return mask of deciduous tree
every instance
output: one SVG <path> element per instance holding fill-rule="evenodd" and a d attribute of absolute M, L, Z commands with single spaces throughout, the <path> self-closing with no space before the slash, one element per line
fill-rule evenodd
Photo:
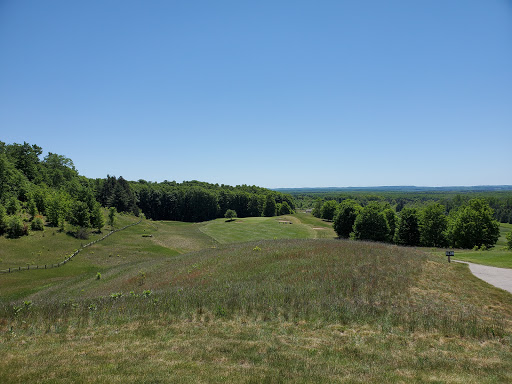
<path fill-rule="evenodd" d="M 333 227 L 338 236 L 344 238 L 348 238 L 353 230 L 354 223 L 358 214 L 362 208 L 355 200 L 350 199 L 346 199 L 340 203 L 336 212 L 334 219 Z"/>
<path fill-rule="evenodd" d="M 449 224 L 449 233 L 451 242 L 454 247 L 461 248 L 485 247 L 490 248 L 494 247 L 499 237 L 499 224 L 493 217 L 493 211 L 484 199 L 472 199 L 466 204 L 459 208 L 453 215 Z"/>
<path fill-rule="evenodd" d="M 368 240 L 385 242 L 389 240 L 389 226 L 381 207 L 378 203 L 372 202 L 367 205 L 368 206 L 363 207 L 359 214 L 358 214 L 354 223 L 354 238 L 360 240 Z"/>
<path fill-rule="evenodd" d="M 418 217 L 416 209 L 404 207 L 401 211 L 398 216 L 398 222 L 397 229 L 395 235 L 395 243 L 401 245 L 414 246 L 419 245 L 420 239 L 420 235 Z"/>

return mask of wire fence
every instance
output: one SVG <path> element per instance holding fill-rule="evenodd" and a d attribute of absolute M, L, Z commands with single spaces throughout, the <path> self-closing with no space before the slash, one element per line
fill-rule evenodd
<path fill-rule="evenodd" d="M 0 270 L 0 273 L 9 273 L 18 272 L 26 270 L 32 270 L 47 269 L 56 268 L 60 267 L 64 265 L 86 248 L 99 242 L 105 239 L 111 235 L 116 232 L 121 231 L 133 226 L 140 224 L 142 221 L 142 219 L 137 222 L 130 224 L 118 229 L 111 231 L 102 237 L 83 245 L 80 249 L 76 250 L 64 260 L 60 262 L 55 264 L 35 265 L 30 265 L 14 267 L 2 270 Z"/>

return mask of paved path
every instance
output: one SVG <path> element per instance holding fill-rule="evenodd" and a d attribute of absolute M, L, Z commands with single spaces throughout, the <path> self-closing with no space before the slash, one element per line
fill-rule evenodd
<path fill-rule="evenodd" d="M 512 269 L 487 266 L 463 261 L 452 260 L 456 262 L 468 264 L 471 272 L 477 277 L 487 282 L 492 285 L 512 293 Z"/>

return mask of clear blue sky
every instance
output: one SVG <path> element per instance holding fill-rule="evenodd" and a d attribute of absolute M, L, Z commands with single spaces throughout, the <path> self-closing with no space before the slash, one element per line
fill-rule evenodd
<path fill-rule="evenodd" d="M 254 184 L 266 187 L 414 185 L 429 186 L 512 184 L 512 2 L 505 0 L 300 1 L 296 0 L 248 1 L 134 1 L 0 0 L 0 140 L 9 143 L 26 141 L 72 159 L 80 173 L 89 177 L 122 176 L 130 180 L 197 180 L 229 184 Z"/>

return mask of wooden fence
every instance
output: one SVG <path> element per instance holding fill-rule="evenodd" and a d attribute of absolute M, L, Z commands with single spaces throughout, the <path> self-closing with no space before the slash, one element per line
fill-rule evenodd
<path fill-rule="evenodd" d="M 27 265 L 23 268 L 22 266 L 0 270 L 0 273 L 9 273 L 27 270 L 34 270 L 55 268 L 60 267 L 70 261 L 74 257 L 79 254 L 82 250 L 92 245 L 105 239 L 114 233 L 139 224 L 142 222 L 142 219 L 137 222 L 109 232 L 101 238 L 93 241 L 83 246 L 79 249 L 75 251 L 64 260 L 60 262 L 55 264 L 35 265 Z"/>

